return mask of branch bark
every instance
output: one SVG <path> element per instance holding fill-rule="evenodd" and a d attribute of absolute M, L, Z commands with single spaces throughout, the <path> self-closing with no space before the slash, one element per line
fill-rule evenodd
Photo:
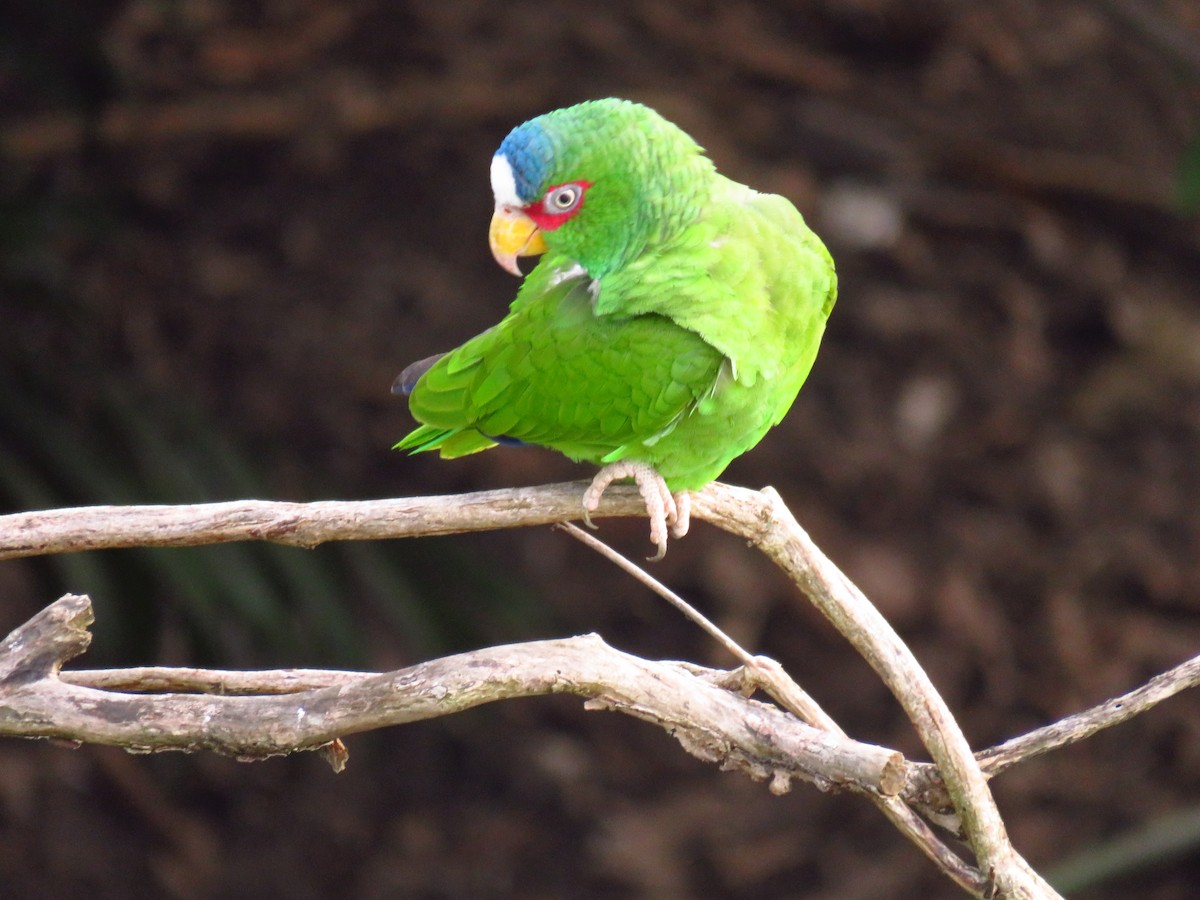
<path fill-rule="evenodd" d="M 520 526 L 543 525 L 580 518 L 582 482 L 441 496 L 363 501 L 323 501 L 308 503 L 251 500 L 187 505 L 97 506 L 0 515 L 0 559 L 90 550 L 138 547 L 180 547 L 249 540 L 263 540 L 307 549 L 332 540 L 367 540 L 440 535 Z M 645 505 L 633 487 L 615 486 L 606 491 L 597 517 L 644 515 Z"/>
<path fill-rule="evenodd" d="M 588 709 L 611 709 L 658 724 L 698 758 L 771 782 L 773 791 L 787 791 L 792 778 L 894 796 L 906 782 L 907 764 L 901 754 L 815 729 L 775 707 L 728 691 L 681 663 L 647 661 L 616 650 L 595 635 L 493 647 L 434 660 L 389 673 L 244 673 L 156 675 L 59 673 L 64 662 L 84 651 L 90 642 L 91 602 L 86 596 L 66 595 L 10 634 L 0 647 L 0 734 L 122 746 L 131 751 L 208 750 L 249 760 L 325 747 L 345 735 L 451 714 L 499 700 L 562 693 L 585 697 Z M 239 694 L 185 693 L 179 689 L 210 691 L 231 681 L 241 682 Z"/>
<path fill-rule="evenodd" d="M 1000 897 L 1055 897 L 1053 889 L 1021 858 L 1009 841 L 1007 831 L 985 777 L 953 715 L 910 650 L 860 590 L 825 556 L 792 516 L 775 491 L 768 487 L 758 495 L 756 516 L 727 519 L 728 529 L 747 538 L 784 570 L 834 626 L 855 646 L 900 702 L 938 768 L 982 872 L 986 873 Z M 693 514 L 705 518 L 709 499 L 707 490 L 693 504 Z"/>
<path fill-rule="evenodd" d="M 644 661 L 616 651 L 594 636 L 490 648 L 385 674 L 333 672 L 223 673 L 167 670 L 59 673 L 62 661 L 87 647 L 90 610 L 85 598 L 65 597 L 0 644 L 0 733 L 113 743 L 133 749 L 208 749 L 248 758 L 334 745 L 340 735 L 454 712 L 501 698 L 567 692 L 586 698 L 588 708 L 610 708 L 653 721 L 675 735 L 689 752 L 786 789 L 795 777 L 865 793 L 958 884 L 977 896 L 1057 897 L 1012 847 L 987 783 L 988 777 L 1021 760 L 1126 718 L 1200 679 L 1200 662 L 1193 661 L 1128 696 L 975 757 L 950 711 L 907 647 L 857 588 L 823 555 L 770 488 L 757 492 L 713 483 L 693 497 L 692 515 L 747 539 L 780 566 L 877 671 L 902 704 L 935 764 L 911 764 L 892 751 L 849 740 L 831 720 L 807 725 L 777 707 L 749 700 L 722 687 L 730 673 L 702 675 L 684 664 Z M 105 548 L 187 546 L 241 540 L 264 540 L 308 548 L 329 540 L 384 539 L 555 523 L 580 517 L 583 482 L 439 497 L 306 504 L 254 501 L 176 506 L 93 507 L 0 516 L 0 559 Z M 947 798 L 979 864 L 972 868 L 933 836 L 913 810 Z M 641 515 L 645 509 L 635 489 L 616 486 L 606 493 L 596 516 Z M 155 696 L 127 692 L 166 689 Z"/>

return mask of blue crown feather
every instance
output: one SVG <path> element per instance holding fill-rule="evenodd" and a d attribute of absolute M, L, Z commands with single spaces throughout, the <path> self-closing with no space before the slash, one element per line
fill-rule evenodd
<path fill-rule="evenodd" d="M 497 153 L 506 157 L 511 167 L 518 196 L 523 202 L 529 203 L 541 196 L 547 172 L 552 168 L 554 157 L 554 146 L 547 131 L 534 119 L 513 129 L 503 141 Z"/>

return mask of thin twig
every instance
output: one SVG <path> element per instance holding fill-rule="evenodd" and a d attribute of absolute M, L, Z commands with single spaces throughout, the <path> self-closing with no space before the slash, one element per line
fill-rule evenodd
<path fill-rule="evenodd" d="M 791 677 L 778 662 L 767 657 L 752 655 L 684 599 L 638 565 L 590 534 L 568 522 L 556 526 L 615 564 L 676 607 L 742 662 L 744 672 L 755 686 L 760 687 L 785 709 L 811 725 L 844 738 L 846 732 Z M 902 800 L 894 795 L 907 787 L 902 784 L 885 784 L 882 792 L 870 792 L 866 795 L 879 807 L 898 829 L 966 890 L 978 894 L 984 887 L 982 877 L 936 835 L 922 819 Z"/>
<path fill-rule="evenodd" d="M 1082 740 L 1104 729 L 1124 722 L 1182 691 L 1200 685 L 1200 655 L 1150 679 L 1145 685 L 1086 710 L 980 752 L 976 757 L 989 778 L 997 775 L 1018 763 Z"/>
<path fill-rule="evenodd" d="M 1077 743 L 1103 730 L 1123 723 L 1182 691 L 1200 685 L 1200 655 L 1154 677 L 1145 684 L 1126 693 L 977 753 L 976 757 L 984 774 L 990 779 L 1017 765 L 1054 750 Z M 910 781 L 903 793 L 906 799 L 924 809 L 939 809 L 950 801 L 936 767 L 921 763 L 912 763 Z"/>
<path fill-rule="evenodd" d="M 754 657 L 689 602 L 656 579 L 642 568 L 603 542 L 569 522 L 559 523 L 554 527 L 565 532 L 616 565 L 632 577 L 646 586 L 673 605 L 723 647 L 736 659 L 747 667 L 753 665 Z"/>
<path fill-rule="evenodd" d="M 752 687 L 760 687 L 783 707 L 809 724 L 843 736 L 844 731 L 786 672 L 775 660 L 751 654 L 691 604 L 637 564 L 595 537 L 570 523 L 560 523 L 554 527 L 564 531 L 619 567 L 673 605 L 741 662 Z"/>

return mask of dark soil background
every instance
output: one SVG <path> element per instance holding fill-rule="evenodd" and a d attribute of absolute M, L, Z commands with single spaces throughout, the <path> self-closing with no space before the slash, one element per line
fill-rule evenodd
<path fill-rule="evenodd" d="M 1200 7 L 1192 0 L 744 3 L 396 3 L 11 0 L 0 34 L 0 509 L 256 497 L 300 500 L 418 495 L 587 477 L 591 471 L 536 449 L 499 449 L 455 463 L 389 451 L 412 423 L 388 386 L 406 363 L 456 344 L 501 317 L 517 285 L 487 253 L 490 155 L 511 126 L 548 109 L 610 94 L 646 101 L 696 136 L 727 175 L 793 199 L 839 260 L 842 293 L 814 372 L 787 420 L 725 474 L 731 483 L 776 486 L 806 528 L 901 630 L 980 748 L 1096 703 L 1200 652 L 1200 236 L 1193 206 L 1200 189 Z M 957 891 L 865 802 L 798 784 L 788 797 L 696 761 L 655 728 L 553 697 L 349 739 L 350 767 L 337 776 L 314 754 L 260 763 L 14 742 L 0 743 L 0 896 L 33 897 L 950 897 Z M 660 601 L 563 535 L 541 529 L 305 551 L 255 546 L 105 553 L 0 564 L 0 632 L 68 590 L 92 594 L 99 614 L 88 664 L 390 667 L 486 644 L 595 631 L 632 653 L 728 664 L 712 645 Z M 1128 724 L 1005 774 L 994 785 L 1017 846 L 1041 871 L 1143 827 L 1182 838 L 1200 810 L 1200 697 L 1186 693 Z M 777 657 L 853 735 L 921 755 L 903 715 L 863 663 L 766 561 L 728 535 L 699 524 L 654 570 L 749 646 Z M 1184 849 L 1075 894 L 1087 898 L 1195 897 L 1200 851 Z M 630 554 L 646 553 L 644 521 L 605 521 L 600 534 Z"/>

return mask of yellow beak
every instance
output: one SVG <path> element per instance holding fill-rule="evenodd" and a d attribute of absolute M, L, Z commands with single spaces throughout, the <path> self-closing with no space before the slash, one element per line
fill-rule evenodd
<path fill-rule="evenodd" d="M 523 275 L 516 261 L 519 256 L 533 256 L 546 252 L 547 247 L 539 229 L 532 219 L 516 208 L 506 205 L 497 205 L 491 221 L 489 231 L 489 246 L 494 257 L 501 267 L 517 276 Z"/>

